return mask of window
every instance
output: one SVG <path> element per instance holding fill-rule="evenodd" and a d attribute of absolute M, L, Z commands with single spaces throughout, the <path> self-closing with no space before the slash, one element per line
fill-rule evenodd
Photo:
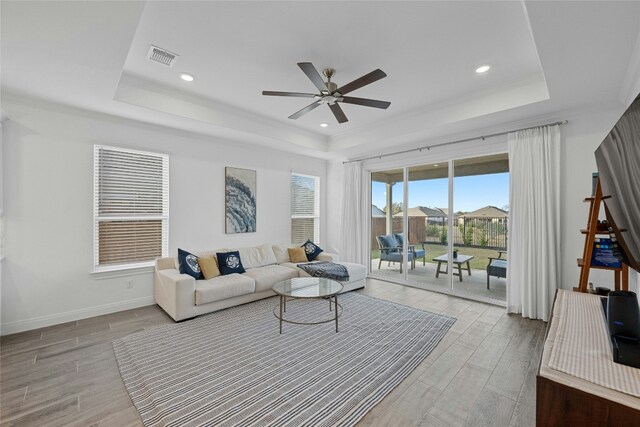
<path fill-rule="evenodd" d="M 146 265 L 151 261 L 168 253 L 168 155 L 95 145 L 94 150 L 94 268 L 99 270 L 125 266 L 132 267 Z"/>
<path fill-rule="evenodd" d="M 317 243 L 319 240 L 319 228 L 320 206 L 319 177 L 292 173 L 291 178 L 291 243 L 304 243 L 308 238 Z"/>

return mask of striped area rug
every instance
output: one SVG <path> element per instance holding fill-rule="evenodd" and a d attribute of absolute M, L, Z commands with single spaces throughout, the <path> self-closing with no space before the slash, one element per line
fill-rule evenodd
<path fill-rule="evenodd" d="M 340 332 L 336 333 L 334 323 L 309 326 L 284 323 L 282 336 L 272 310 L 279 304 L 274 297 L 202 316 L 193 320 L 159 327 L 114 341 L 113 346 L 123 381 L 146 426 L 318 426 L 352 426 L 405 378 L 431 352 L 456 320 L 356 293 L 347 293 L 338 298 L 344 309 L 340 318 Z M 328 302 L 321 300 L 294 300 L 287 304 L 287 317 L 299 321 L 315 321 L 331 316 Z"/>

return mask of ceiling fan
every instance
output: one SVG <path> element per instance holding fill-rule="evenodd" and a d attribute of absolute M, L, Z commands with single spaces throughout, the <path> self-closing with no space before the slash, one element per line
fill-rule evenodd
<path fill-rule="evenodd" d="M 382 70 L 377 69 L 339 88 L 331 79 L 335 74 L 335 70 L 331 68 L 324 69 L 323 73 L 327 80 L 326 83 L 311 62 L 302 62 L 297 64 L 316 87 L 319 91 L 319 94 L 292 92 L 263 91 L 262 94 L 268 96 L 279 96 L 292 97 L 315 98 L 314 102 L 291 115 L 288 119 L 296 119 L 311 111 L 322 104 L 327 104 L 339 123 L 346 123 L 348 120 L 342 109 L 338 104 L 339 102 L 383 109 L 388 109 L 390 102 L 361 98 L 345 96 L 346 94 L 388 76 Z"/>

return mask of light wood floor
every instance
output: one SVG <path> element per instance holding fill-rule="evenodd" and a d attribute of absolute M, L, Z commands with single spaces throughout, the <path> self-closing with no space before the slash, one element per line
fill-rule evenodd
<path fill-rule="evenodd" d="M 366 289 L 359 292 L 422 309 L 449 315 L 458 319 L 443 340 L 418 368 L 363 419 L 358 426 L 533 426 L 535 419 L 535 375 L 541 352 L 545 323 L 503 313 L 505 309 L 445 295 L 369 279 Z M 0 341 L 0 425 L 51 426 L 140 426 L 141 422 L 120 378 L 111 344 L 112 339 L 173 321 L 156 305 L 63 324 L 3 337 Z"/>

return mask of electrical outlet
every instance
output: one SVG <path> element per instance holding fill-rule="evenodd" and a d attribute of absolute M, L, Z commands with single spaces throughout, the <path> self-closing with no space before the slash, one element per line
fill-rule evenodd
<path fill-rule="evenodd" d="M 130 279 L 126 281 L 126 288 L 128 289 L 132 289 L 133 287 L 133 280 Z"/>

